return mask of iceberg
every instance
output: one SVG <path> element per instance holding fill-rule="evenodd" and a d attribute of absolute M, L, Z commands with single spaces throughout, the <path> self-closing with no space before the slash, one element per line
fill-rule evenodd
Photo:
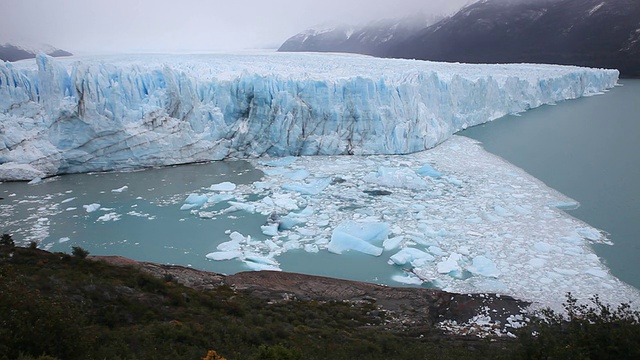
<path fill-rule="evenodd" d="M 390 232 L 389 224 L 376 222 L 359 223 L 352 221 L 345 221 L 335 228 L 332 235 L 331 240 L 328 245 L 328 251 L 337 254 L 341 254 L 346 251 L 352 250 L 375 256 L 379 256 L 383 253 L 383 248 L 373 245 L 374 242 L 381 242 L 385 240 Z"/>
<path fill-rule="evenodd" d="M 408 154 L 432 148 L 463 128 L 542 105 L 599 93 L 616 85 L 619 71 L 552 65 L 516 64 L 487 65 L 442 63 L 332 54 L 269 53 L 265 54 L 151 55 L 92 57 L 56 59 L 40 54 L 34 62 L 0 63 L 0 180 L 30 180 L 56 174 L 150 167 L 235 158 L 286 157 L 264 162 L 268 166 L 288 166 L 300 155 L 337 155 Z"/>

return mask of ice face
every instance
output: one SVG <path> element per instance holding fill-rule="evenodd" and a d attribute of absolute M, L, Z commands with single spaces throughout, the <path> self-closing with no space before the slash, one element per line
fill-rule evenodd
<path fill-rule="evenodd" d="M 165 165 L 244 157 L 302 155 L 369 154 L 406 154 L 431 148 L 463 128 L 542 105 L 596 93 L 615 85 L 618 71 L 544 65 L 469 65 L 386 59 L 344 55 L 271 53 L 249 55 L 151 56 L 55 59 L 40 55 L 35 62 L 0 63 L 0 180 L 32 179 L 60 173 L 95 171 Z M 266 166 L 287 166 L 296 158 L 284 158 Z"/>

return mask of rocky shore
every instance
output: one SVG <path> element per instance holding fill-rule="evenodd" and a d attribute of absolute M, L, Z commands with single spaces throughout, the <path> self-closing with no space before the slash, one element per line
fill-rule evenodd
<path fill-rule="evenodd" d="M 523 321 L 523 316 L 529 303 L 507 296 L 496 294 L 457 294 L 434 289 L 406 287 L 392 287 L 362 282 L 293 273 L 271 271 L 245 272 L 229 275 L 203 271 L 181 266 L 141 262 L 118 256 L 91 256 L 90 259 L 106 262 L 113 265 L 135 267 L 156 277 L 173 281 L 197 290 L 207 290 L 222 286 L 227 286 L 233 289 L 271 302 L 302 301 L 337 301 L 375 304 L 378 312 L 384 312 L 386 321 L 384 327 L 391 329 L 399 329 L 418 326 L 437 327 L 457 335 L 475 335 L 481 337 L 507 335 Z"/>

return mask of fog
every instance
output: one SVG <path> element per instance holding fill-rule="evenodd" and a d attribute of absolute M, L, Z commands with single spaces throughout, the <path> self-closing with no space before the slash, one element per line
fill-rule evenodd
<path fill-rule="evenodd" d="M 319 24 L 334 23 L 358 24 L 379 19 L 412 15 L 417 13 L 432 14 L 451 14 L 471 0 L 324 0 L 320 1 L 298 0 L 239 0 L 235 1 L 201 0 L 0 0 L 0 43 L 8 42 L 26 44 L 48 44 L 77 53 L 144 52 L 178 52 L 276 48 L 289 37 L 301 31 Z"/>

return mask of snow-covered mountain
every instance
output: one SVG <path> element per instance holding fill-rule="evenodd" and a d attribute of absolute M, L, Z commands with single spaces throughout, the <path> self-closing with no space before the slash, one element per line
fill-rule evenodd
<path fill-rule="evenodd" d="M 516 62 L 566 64 L 620 69 L 622 76 L 640 77 L 640 1 L 634 0 L 483 0 L 467 6 L 454 15 L 428 27 L 424 27 L 405 36 L 392 38 L 382 46 L 367 48 L 363 51 L 356 47 L 345 49 L 330 43 L 322 45 L 304 46 L 294 49 L 282 47 L 280 51 L 316 51 L 319 47 L 324 51 L 337 51 L 356 52 L 385 57 L 423 59 L 427 60 L 477 63 L 505 63 Z"/>
<path fill-rule="evenodd" d="M 415 16 L 399 19 L 386 19 L 372 22 L 358 26 L 352 26 L 345 24 L 333 25 L 325 25 L 303 31 L 284 42 L 278 50 L 285 52 L 303 51 L 320 52 L 334 52 L 357 53 L 378 56 L 385 55 L 391 45 L 407 39 L 426 27 L 439 21 L 443 17 L 428 17 L 421 14 Z"/>
<path fill-rule="evenodd" d="M 0 60 L 5 61 L 15 61 L 32 58 L 35 58 L 37 53 L 42 52 L 50 56 L 57 57 L 71 56 L 73 54 L 64 50 L 59 49 L 49 45 L 26 46 L 22 45 L 17 45 L 9 43 L 0 44 Z"/>
<path fill-rule="evenodd" d="M 470 65 L 387 59 L 348 55 L 268 53 L 248 55 L 219 55 L 107 57 L 76 59 L 54 59 L 40 54 L 34 62 L 0 63 L 0 179 L 29 179 L 62 173 L 95 171 L 189 163 L 202 161 L 261 156 L 362 154 L 406 154 L 431 148 L 461 129 L 545 104 L 592 94 L 616 85 L 618 71 L 547 65 Z"/>

